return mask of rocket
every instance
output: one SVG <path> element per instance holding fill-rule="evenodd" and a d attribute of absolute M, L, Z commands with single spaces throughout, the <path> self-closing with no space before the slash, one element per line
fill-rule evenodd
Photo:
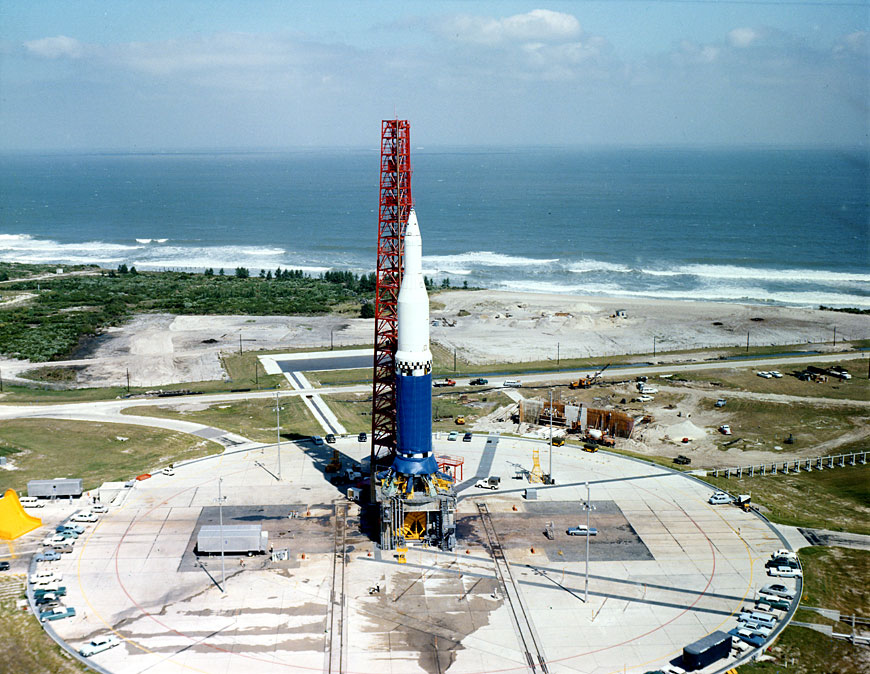
<path fill-rule="evenodd" d="M 432 452 L 432 357 L 429 346 L 429 301 L 422 270 L 422 241 L 415 211 L 411 209 L 404 236 L 404 271 L 397 302 L 398 343 L 395 357 L 396 369 L 397 423 L 397 453 L 392 466 L 392 472 L 408 476 L 432 476 L 439 470 Z"/>

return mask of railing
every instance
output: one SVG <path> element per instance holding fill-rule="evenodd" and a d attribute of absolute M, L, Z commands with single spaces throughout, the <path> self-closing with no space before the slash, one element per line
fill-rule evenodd
<path fill-rule="evenodd" d="M 782 474 L 797 473 L 803 471 L 810 472 L 814 470 L 819 470 L 858 465 L 866 465 L 868 450 L 853 453 L 810 458 L 791 459 L 755 465 L 713 469 L 708 469 L 705 473 L 709 476 L 731 478 L 753 477 Z"/>

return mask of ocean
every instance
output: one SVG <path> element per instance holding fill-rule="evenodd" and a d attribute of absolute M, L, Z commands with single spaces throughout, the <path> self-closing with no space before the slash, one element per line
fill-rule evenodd
<path fill-rule="evenodd" d="M 434 280 L 497 289 L 611 296 L 870 308 L 870 175 L 867 152 L 826 150 L 552 149 L 416 149 L 412 151 L 414 201 L 424 238 L 424 268 Z M 295 268 L 314 274 L 330 269 L 370 272 L 375 267 L 379 158 L 377 149 L 330 149 L 279 153 L 20 155 L 0 156 L 0 260 L 66 264 L 134 265 L 140 269 L 251 269 Z"/>

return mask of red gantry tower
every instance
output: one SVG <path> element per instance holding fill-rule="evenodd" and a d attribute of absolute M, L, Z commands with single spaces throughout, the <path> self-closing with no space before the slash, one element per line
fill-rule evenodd
<path fill-rule="evenodd" d="M 372 489 L 378 467 L 391 464 L 396 448 L 396 406 L 395 357 L 397 346 L 397 300 L 402 278 L 404 232 L 412 206 L 410 148 L 410 128 L 408 120 L 382 120 L 380 172 L 379 210 L 375 310 L 374 361 L 371 453 Z"/>

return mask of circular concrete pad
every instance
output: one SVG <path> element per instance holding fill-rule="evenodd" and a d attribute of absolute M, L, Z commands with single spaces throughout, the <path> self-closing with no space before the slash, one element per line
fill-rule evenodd
<path fill-rule="evenodd" d="M 233 452 L 177 467 L 174 476 L 157 475 L 135 485 L 122 505 L 114 506 L 61 563 L 71 604 L 79 615 L 54 627 L 74 647 L 111 630 L 124 638 L 122 645 L 93 657 L 93 661 L 111 672 L 329 672 L 324 652 L 330 642 L 344 653 L 342 672 L 529 672 L 516 615 L 534 635 L 534 658 L 542 657 L 549 672 L 611 673 L 656 670 L 679 656 L 684 646 L 714 631 L 734 628 L 737 614 L 766 582 L 764 560 L 784 543 L 764 520 L 731 506 L 708 506 L 711 488 L 681 473 L 615 455 L 585 452 L 570 444 L 553 451 L 553 488 L 513 478 L 532 468 L 532 448 L 539 447 L 545 472 L 549 462 L 547 445 L 526 440 L 477 436 L 469 443 L 435 440 L 436 453 L 465 457 L 457 511 L 458 547 L 453 553 L 411 547 L 403 565 L 393 552 L 382 552 L 358 530 L 359 508 L 351 505 L 345 563 L 345 634 L 329 634 L 328 608 L 341 587 L 333 584 L 333 503 L 345 498 L 321 473 L 333 448 L 290 444 L 282 445 L 280 475 L 275 447 Z M 219 476 L 222 480 L 225 524 L 262 522 L 275 549 L 288 549 L 288 561 L 228 556 L 222 571 L 220 557 L 199 560 L 191 553 L 197 526 L 216 517 Z M 485 500 L 517 588 L 506 593 L 497 580 L 476 504 Z M 566 528 L 585 523 L 586 481 L 591 495 L 590 524 L 601 532 L 590 540 L 588 601 L 585 597 L 585 538 L 566 535 Z M 347 466 L 368 452 L 368 445 L 342 438 L 337 446 Z M 499 491 L 474 487 L 479 477 L 501 476 Z M 537 500 L 523 498 L 529 487 L 537 489 Z"/>

